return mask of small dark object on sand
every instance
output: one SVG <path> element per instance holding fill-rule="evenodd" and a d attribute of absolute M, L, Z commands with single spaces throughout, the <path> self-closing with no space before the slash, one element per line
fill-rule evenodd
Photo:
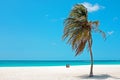
<path fill-rule="evenodd" d="M 66 64 L 66 68 L 70 68 L 70 65 L 68 64 Z"/>

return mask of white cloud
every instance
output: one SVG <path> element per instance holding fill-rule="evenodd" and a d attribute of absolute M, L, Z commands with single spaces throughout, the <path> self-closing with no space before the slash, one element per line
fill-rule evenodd
<path fill-rule="evenodd" d="M 108 32 L 108 34 L 109 36 L 113 34 L 114 32 L 115 31 L 112 31 Z"/>
<path fill-rule="evenodd" d="M 94 5 L 90 3 L 86 2 L 83 2 L 85 3 L 81 3 L 87 8 L 88 12 L 92 12 L 97 11 L 101 8 L 105 8 L 104 7 L 97 4 L 94 4 Z"/>

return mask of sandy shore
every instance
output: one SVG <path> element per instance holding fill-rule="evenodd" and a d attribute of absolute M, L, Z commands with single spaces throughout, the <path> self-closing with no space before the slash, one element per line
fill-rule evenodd
<path fill-rule="evenodd" d="M 69 68 L 64 67 L 66 66 L 54 67 L 0 67 L 0 80 L 120 80 L 120 65 L 95 65 L 94 68 L 94 77 L 90 78 L 88 77 L 89 73 L 89 66 L 72 66 Z"/>

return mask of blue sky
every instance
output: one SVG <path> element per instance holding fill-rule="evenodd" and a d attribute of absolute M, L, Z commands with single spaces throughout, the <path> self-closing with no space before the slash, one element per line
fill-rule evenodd
<path fill-rule="evenodd" d="M 0 3 L 0 60 L 89 60 L 89 53 L 86 48 L 83 53 L 79 56 L 75 57 L 75 53 L 68 44 L 67 45 L 65 41 L 62 41 L 63 29 L 64 28 L 63 23 L 64 20 L 68 15 L 73 6 L 77 3 L 81 3 L 85 5 L 89 11 L 88 16 L 89 14 L 89 20 L 99 20 L 100 22 L 100 29 L 102 29 L 107 35 L 107 39 L 105 42 L 102 38 L 101 35 L 97 33 L 93 33 L 93 44 L 92 48 L 93 48 L 94 59 L 97 60 L 120 60 L 120 47 L 119 49 L 120 42 L 119 44 L 120 38 L 120 32 L 119 34 L 120 28 L 120 9 L 119 11 L 120 4 L 119 6 L 120 1 L 118 0 L 1 0 Z"/>

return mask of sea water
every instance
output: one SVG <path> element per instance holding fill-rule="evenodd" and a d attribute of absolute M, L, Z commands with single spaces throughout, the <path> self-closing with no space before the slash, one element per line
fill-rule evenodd
<path fill-rule="evenodd" d="M 90 65 L 90 61 L 86 60 L 73 60 L 75 61 L 67 60 L 62 61 L 64 60 L 60 61 L 61 60 L 57 61 L 58 60 L 51 61 L 47 60 L 49 61 L 43 61 L 29 60 L 0 60 L 0 67 L 19 67 L 19 66 L 23 67 L 32 66 L 30 67 L 35 66 L 66 66 L 68 64 L 72 66 L 88 65 Z M 95 60 L 94 63 L 94 65 L 120 65 L 120 60 Z"/>

